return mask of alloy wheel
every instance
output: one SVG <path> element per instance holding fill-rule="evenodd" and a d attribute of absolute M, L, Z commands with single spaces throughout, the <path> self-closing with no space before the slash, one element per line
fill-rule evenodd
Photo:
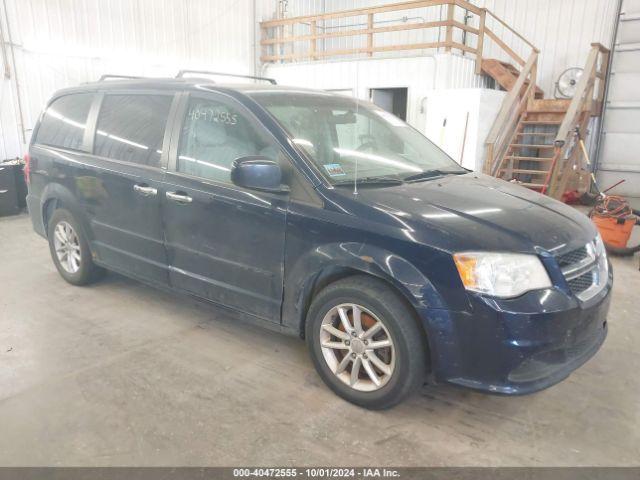
<path fill-rule="evenodd" d="M 393 374 L 395 366 L 395 350 L 392 338 L 383 322 L 369 310 L 362 306 L 350 303 L 337 305 L 327 312 L 321 324 L 319 339 L 324 359 L 335 376 L 355 390 L 368 392 L 378 390 L 388 383 Z"/>
<path fill-rule="evenodd" d="M 69 273 L 74 274 L 80 269 L 81 257 L 80 242 L 77 234 L 71 225 L 65 221 L 60 221 L 56 226 L 54 230 L 54 236 L 53 240 L 55 252 L 58 260 L 63 269 Z"/>

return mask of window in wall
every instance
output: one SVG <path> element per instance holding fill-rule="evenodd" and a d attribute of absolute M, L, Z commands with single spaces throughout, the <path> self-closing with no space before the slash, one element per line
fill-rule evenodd
<path fill-rule="evenodd" d="M 83 138 L 85 131 L 87 118 L 94 96 L 91 92 L 84 94 L 78 94 L 66 95 L 55 100 L 46 110 L 39 127 L 37 133 L 36 143 L 58 147 L 79 150 L 83 149 Z"/>
<path fill-rule="evenodd" d="M 97 155 L 138 164 L 159 167 L 163 139 L 167 120 L 173 96 L 165 95 L 144 95 L 106 95 L 103 100 L 97 125 L 94 152 Z"/>
<path fill-rule="evenodd" d="M 211 99 L 192 98 L 189 102 L 180 137 L 177 164 L 177 171 L 203 178 L 227 183 L 231 183 L 230 174 L 232 163 L 236 158 L 252 155 L 261 155 L 278 162 L 279 150 L 274 143 L 255 127 L 253 122 L 243 113 L 233 106 L 224 102 Z"/>

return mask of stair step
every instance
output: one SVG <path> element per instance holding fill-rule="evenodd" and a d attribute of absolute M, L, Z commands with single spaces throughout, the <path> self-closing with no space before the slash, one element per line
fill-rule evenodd
<path fill-rule="evenodd" d="M 565 113 L 568 109 L 570 105 L 571 100 L 563 99 L 535 99 L 532 104 L 530 109 L 527 111 L 538 113 Z"/>
<path fill-rule="evenodd" d="M 550 145 L 530 144 L 512 144 L 509 146 L 519 148 L 526 148 L 547 149 L 552 149 L 556 147 L 554 145 Z"/>
<path fill-rule="evenodd" d="M 530 161 L 549 161 L 553 160 L 553 157 L 536 157 L 520 156 L 516 156 L 512 155 L 510 156 L 506 156 L 505 159 L 515 160 Z"/>
<path fill-rule="evenodd" d="M 499 86 L 508 91 L 511 90 L 516 83 L 519 76 L 520 72 L 517 68 L 510 64 L 496 59 L 483 59 L 481 63 L 481 68 L 482 72 L 494 79 Z M 544 93 L 536 84 L 534 98 L 544 98 Z M 528 86 L 528 80 L 524 82 Z"/>
<path fill-rule="evenodd" d="M 512 173 L 519 173 L 536 175 L 537 174 L 544 174 L 544 175 L 548 174 L 548 171 L 542 170 L 517 169 L 512 169 L 510 170 L 506 168 L 503 168 L 499 171 L 504 172 L 510 171 Z"/>
<path fill-rule="evenodd" d="M 558 121 L 548 120 L 524 120 L 520 123 L 527 125 L 560 125 L 562 121 L 556 120 Z"/>

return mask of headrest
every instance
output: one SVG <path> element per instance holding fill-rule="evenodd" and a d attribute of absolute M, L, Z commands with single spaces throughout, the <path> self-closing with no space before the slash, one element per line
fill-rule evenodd
<path fill-rule="evenodd" d="M 194 139 L 199 146 L 213 146 L 225 143 L 227 136 L 225 126 L 223 123 L 216 122 L 212 119 L 202 117 L 194 121 L 194 125 L 192 130 Z"/>

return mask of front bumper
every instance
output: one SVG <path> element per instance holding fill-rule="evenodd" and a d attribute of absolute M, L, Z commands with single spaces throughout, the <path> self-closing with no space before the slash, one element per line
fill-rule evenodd
<path fill-rule="evenodd" d="M 470 295 L 471 308 L 469 312 L 454 312 L 442 309 L 426 309 L 421 315 L 429 340 L 432 364 L 432 374 L 436 382 L 445 382 L 488 392 L 507 394 L 527 394 L 546 388 L 562 380 L 593 356 L 603 343 L 607 333 L 607 317 L 613 280 L 610 272 L 607 284 L 597 295 L 584 303 L 557 288 L 531 292 L 516 299 L 502 300 L 491 299 L 478 295 Z"/>

